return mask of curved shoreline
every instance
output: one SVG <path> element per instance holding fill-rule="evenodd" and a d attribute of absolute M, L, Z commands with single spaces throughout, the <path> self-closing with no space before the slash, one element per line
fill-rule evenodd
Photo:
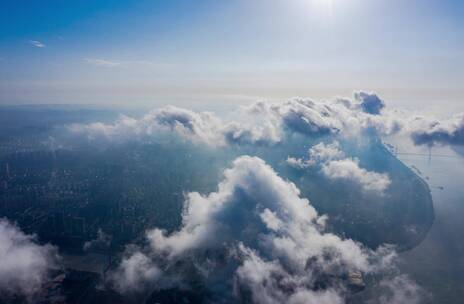
<path fill-rule="evenodd" d="M 411 250 L 421 244 L 423 240 L 427 237 L 428 233 L 432 227 L 435 220 L 434 203 L 433 198 L 430 187 L 426 181 L 418 174 L 402 161 L 397 157 L 382 143 L 382 145 L 387 153 L 398 162 L 402 165 L 403 168 L 409 172 L 414 178 L 418 180 L 421 185 L 423 189 L 427 194 L 427 202 L 425 206 L 428 212 L 429 220 L 428 225 L 424 231 L 413 243 L 409 244 L 405 244 L 398 246 L 398 251 L 403 252 Z"/>

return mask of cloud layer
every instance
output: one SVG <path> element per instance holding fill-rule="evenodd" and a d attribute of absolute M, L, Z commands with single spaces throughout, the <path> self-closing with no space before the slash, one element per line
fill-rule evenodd
<path fill-rule="evenodd" d="M 441 121 L 437 120 L 423 119 L 416 119 L 416 120 L 411 129 L 411 136 L 415 144 L 431 146 L 438 144 L 445 145 L 464 145 L 464 113 L 460 113 L 450 119 Z"/>
<path fill-rule="evenodd" d="M 384 103 L 374 94 L 359 92 L 355 94 L 355 100 L 339 99 L 332 101 L 317 102 L 306 99 L 295 99 L 281 103 L 256 102 L 246 107 L 241 107 L 236 119 L 223 121 L 211 112 L 196 112 L 176 107 L 170 106 L 154 110 L 138 119 L 123 116 L 119 120 L 112 124 L 95 123 L 86 125 L 75 124 L 68 128 L 72 133 L 87 136 L 90 140 L 104 139 L 116 141 L 139 138 L 149 138 L 165 131 L 172 131 L 186 139 L 215 146 L 230 144 L 249 144 L 270 145 L 279 143 L 285 140 L 286 136 L 291 136 L 295 133 L 310 137 L 317 137 L 325 135 L 333 135 L 354 136 L 366 131 L 382 135 L 386 135 L 394 133 L 401 129 L 401 121 L 387 115 L 379 115 Z"/>
<path fill-rule="evenodd" d="M 365 112 L 371 114 L 375 115 L 379 115 L 381 111 L 385 106 L 385 103 L 374 93 L 368 93 L 364 92 L 360 91 L 362 92 L 356 92 L 354 95 L 356 100 L 359 101 L 361 109 Z"/>
<path fill-rule="evenodd" d="M 36 244 L 34 237 L 29 235 L 24 234 L 21 230 L 4 219 L 0 219 L 0 297 L 5 296 L 19 295 L 29 298 L 39 291 L 43 283 L 46 281 L 48 272 L 53 265 L 56 253 L 54 247 L 47 245 L 43 246 Z"/>
<path fill-rule="evenodd" d="M 115 141 L 140 140 L 154 137 L 169 131 L 174 132 L 184 138 L 197 142 L 205 143 L 211 145 L 223 144 L 223 139 L 216 131 L 221 124 L 218 118 L 213 114 L 209 112 L 196 112 L 172 106 L 168 106 L 163 108 L 154 110 L 145 115 L 139 119 L 122 116 L 113 124 L 96 123 L 86 124 L 75 124 L 68 126 L 68 130 L 75 134 L 84 136 L 93 141 L 99 141 L 104 140 Z"/>
<path fill-rule="evenodd" d="M 398 134 L 409 136 L 416 145 L 425 145 L 432 146 L 437 144 L 464 145 L 464 113 L 457 114 L 451 119 L 439 120 L 424 116 L 417 116 L 404 111 L 387 109 L 383 100 L 377 94 L 360 91 L 354 93 L 353 99 L 340 98 L 326 101 L 313 101 L 309 99 L 296 98 L 285 102 L 256 102 L 250 105 L 241 107 L 228 119 L 222 119 L 210 112 L 197 112 L 172 106 L 168 106 L 154 110 L 139 118 L 122 116 L 112 124 L 99 123 L 83 124 L 75 124 L 67 127 L 67 131 L 75 135 L 83 136 L 90 140 L 116 142 L 131 140 L 148 140 L 167 132 L 172 132 L 187 140 L 212 146 L 223 146 L 227 144 L 248 145 L 273 145 L 283 143 L 288 138 L 297 134 L 312 138 L 316 138 L 327 135 L 348 138 L 364 137 L 368 136 L 383 137 Z M 91 61 L 95 64 L 110 66 L 114 63 L 102 61 Z"/>
<path fill-rule="evenodd" d="M 385 192 L 391 183 L 391 181 L 388 175 L 370 171 L 360 167 L 358 158 L 347 158 L 343 152 L 340 149 L 340 144 L 336 141 L 334 143 L 328 144 L 321 143 L 314 146 L 308 151 L 309 155 L 309 159 L 305 160 L 290 157 L 286 160 L 288 164 L 296 168 L 302 169 L 312 167 L 319 167 L 324 176 L 330 179 L 351 182 L 359 186 L 362 190 L 375 193 L 382 194 Z"/>
<path fill-rule="evenodd" d="M 117 270 L 111 274 L 110 279 L 109 279 L 116 289 L 123 293 L 143 291 L 147 283 L 156 281 L 161 275 L 161 270 L 144 254 L 140 252 L 136 252 L 123 259 Z"/>
<path fill-rule="evenodd" d="M 318 102 L 307 99 L 293 99 L 289 101 L 281 103 L 277 103 L 257 102 L 247 107 L 243 107 L 243 113 L 251 117 L 251 121 L 255 121 L 257 117 L 259 124 L 263 121 L 267 122 L 266 130 L 272 130 L 273 137 L 267 137 L 268 142 L 278 142 L 283 140 L 283 136 L 289 133 L 298 133 L 306 136 L 313 137 L 325 135 L 335 135 L 352 136 L 367 131 L 374 132 L 380 135 L 386 135 L 394 133 L 401 129 L 401 121 L 387 115 L 378 115 L 384 106 L 384 102 L 376 95 L 363 92 L 356 92 L 354 100 L 344 99 L 337 99 L 330 101 L 324 101 Z"/>
<path fill-rule="evenodd" d="M 236 300 L 240 299 L 257 303 L 342 303 L 348 290 L 342 279 L 349 271 L 361 271 L 366 273 L 377 271 L 378 264 L 373 262 L 391 254 L 387 249 L 383 253 L 370 251 L 352 240 L 345 239 L 326 231 L 326 216 L 320 216 L 307 199 L 301 197 L 299 189 L 292 183 L 284 180 L 262 160 L 255 157 L 243 156 L 236 159 L 230 169 L 225 170 L 223 180 L 218 186 L 218 190 L 207 195 L 193 192 L 187 194 L 184 208 L 182 229 L 169 234 L 156 228 L 147 232 L 149 247 L 129 254 L 112 277 L 115 287 L 123 291 L 143 285 L 150 281 L 158 288 L 162 288 L 162 281 L 176 274 L 177 286 L 186 286 L 193 276 L 203 283 L 208 292 L 222 299 Z M 325 284 L 326 288 L 319 288 L 320 284 Z"/>

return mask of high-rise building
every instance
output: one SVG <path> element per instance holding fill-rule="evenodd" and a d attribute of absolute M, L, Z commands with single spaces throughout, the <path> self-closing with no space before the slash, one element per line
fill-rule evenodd
<path fill-rule="evenodd" d="M 11 178 L 10 174 L 10 170 L 9 163 L 6 163 L 5 170 L 6 168 L 6 176 L 8 179 Z"/>

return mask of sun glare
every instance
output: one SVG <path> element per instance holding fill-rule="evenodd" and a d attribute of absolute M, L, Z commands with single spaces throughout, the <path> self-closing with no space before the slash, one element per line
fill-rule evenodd
<path fill-rule="evenodd" d="M 333 16 L 333 12 L 334 0 L 310 0 L 312 6 L 314 10 L 321 14 L 324 14 L 331 17 Z"/>

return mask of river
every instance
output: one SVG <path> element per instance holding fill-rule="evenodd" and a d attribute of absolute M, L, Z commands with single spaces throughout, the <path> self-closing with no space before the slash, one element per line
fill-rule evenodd
<path fill-rule="evenodd" d="M 432 296 L 431 303 L 463 303 L 464 295 L 464 156 L 449 147 L 434 147 L 431 151 L 432 156 L 422 155 L 403 154 L 400 152 L 428 154 L 428 149 L 402 144 L 400 147 L 398 157 L 403 163 L 416 170 L 420 176 L 426 180 L 430 187 L 434 203 L 435 220 L 428 234 L 421 244 L 409 251 L 401 253 L 401 270 L 409 275 Z"/>

